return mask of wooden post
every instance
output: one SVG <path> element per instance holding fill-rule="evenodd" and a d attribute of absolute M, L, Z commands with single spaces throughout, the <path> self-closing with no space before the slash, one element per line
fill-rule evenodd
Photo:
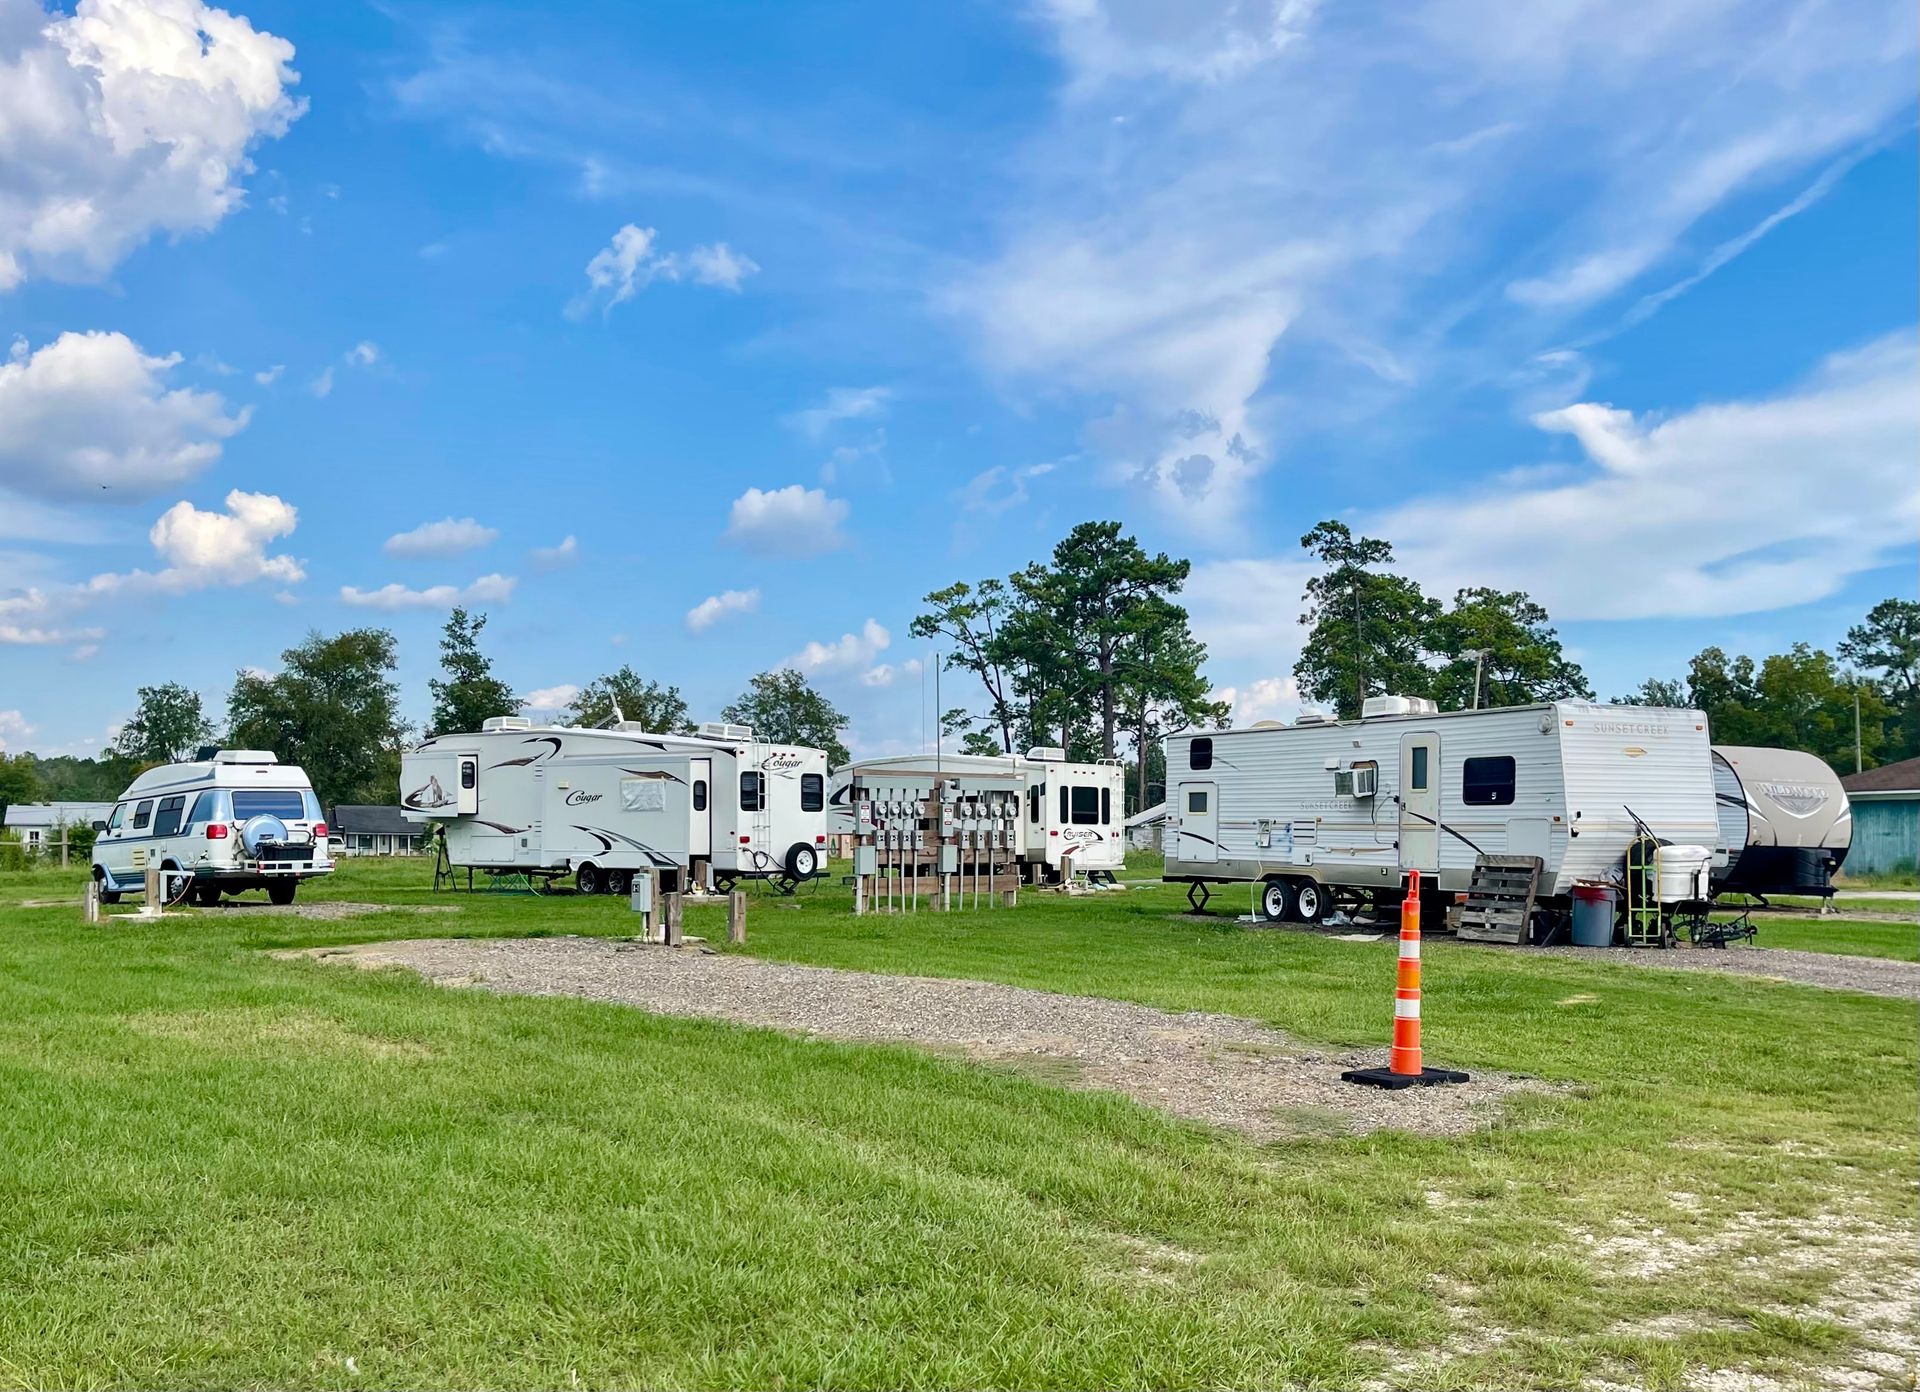
<path fill-rule="evenodd" d="M 728 942 L 733 945 L 744 945 L 746 938 L 746 895 L 744 891 L 736 889 L 728 894 Z"/>
<path fill-rule="evenodd" d="M 62 822 L 61 829 L 60 856 L 61 869 L 66 869 L 69 865 L 69 833 L 66 824 Z"/>
<path fill-rule="evenodd" d="M 158 915 L 161 911 L 161 872 L 157 866 L 150 864 L 145 868 L 144 879 L 144 912 L 150 915 Z"/>
<path fill-rule="evenodd" d="M 89 924 L 98 923 L 100 916 L 99 881 L 90 877 L 87 882 L 83 903 L 83 921 Z"/>
<path fill-rule="evenodd" d="M 1009 908 L 1017 908 L 1018 900 L 1018 891 L 1014 888 L 1009 888 L 1002 891 L 1001 897 L 1003 906 Z"/>
<path fill-rule="evenodd" d="M 683 895 L 676 891 L 665 896 L 665 931 L 664 936 L 666 945 L 676 947 L 682 945 L 683 935 Z"/>

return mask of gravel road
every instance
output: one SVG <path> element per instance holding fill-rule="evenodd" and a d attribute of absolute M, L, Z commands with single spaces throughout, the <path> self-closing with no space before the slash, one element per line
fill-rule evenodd
<path fill-rule="evenodd" d="M 1722 950 L 1684 948 L 1661 950 L 1602 950 L 1568 947 L 1495 949 L 1539 953 L 1642 968 L 1715 971 L 1903 999 L 1920 1000 L 1920 963 L 1796 950 L 1737 946 Z"/>
<path fill-rule="evenodd" d="M 1202 1013 L 1172 1013 L 1112 1000 L 1062 995 L 977 981 L 868 974 L 598 939 L 560 937 L 539 939 L 419 940 L 275 953 L 371 968 L 404 966 L 441 985 L 476 987 L 505 994 L 560 995 L 631 1005 L 663 1014 L 719 1019 L 841 1040 L 912 1044 L 986 1060 L 1038 1066 L 1050 1082 L 1115 1091 L 1183 1118 L 1234 1128 L 1261 1140 L 1395 1128 L 1430 1134 L 1461 1134 L 1497 1119 L 1499 1100 L 1516 1091 L 1545 1089 L 1536 1081 L 1476 1072 L 1468 1084 L 1387 1092 L 1341 1082 L 1341 1070 L 1384 1064 L 1386 1052 L 1318 1052 L 1283 1033 L 1240 1018 Z M 1390 1023 L 1383 1000 L 1382 1034 Z"/>

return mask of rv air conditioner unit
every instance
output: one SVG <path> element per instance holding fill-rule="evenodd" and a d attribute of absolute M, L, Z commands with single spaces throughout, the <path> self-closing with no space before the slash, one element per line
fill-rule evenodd
<path fill-rule="evenodd" d="M 1437 714 L 1438 708 L 1435 702 L 1426 698 L 1391 695 L 1382 695 L 1364 699 L 1362 709 L 1362 719 L 1369 719 Z"/>
<path fill-rule="evenodd" d="M 700 737 L 718 740 L 738 742 L 751 742 L 753 737 L 752 727 L 744 725 L 718 722 L 704 722 L 699 727 Z"/>
<path fill-rule="evenodd" d="M 532 721 L 525 717 L 515 716 L 497 716 L 484 719 L 481 726 L 482 732 L 517 731 L 532 729 Z"/>
<path fill-rule="evenodd" d="M 1027 751 L 1026 756 L 1031 761 L 1064 762 L 1066 758 L 1066 751 L 1063 747 L 1051 746 L 1034 746 Z"/>
<path fill-rule="evenodd" d="M 1336 771 L 1334 777 L 1334 792 L 1336 796 L 1347 796 L 1357 798 L 1369 798 L 1375 796 L 1377 789 L 1377 765 L 1368 765 Z"/>
<path fill-rule="evenodd" d="M 1285 721 L 1276 719 L 1264 719 L 1253 722 L 1248 728 L 1257 730 L 1285 728 Z"/>
<path fill-rule="evenodd" d="M 211 762 L 227 765 L 254 764 L 277 764 L 277 758 L 273 752 L 257 750 L 233 750 L 221 749 L 213 752 Z"/>
<path fill-rule="evenodd" d="M 1296 726 L 1312 726 L 1336 723 L 1334 714 L 1324 710 L 1312 709 L 1301 710 L 1294 722 Z"/>

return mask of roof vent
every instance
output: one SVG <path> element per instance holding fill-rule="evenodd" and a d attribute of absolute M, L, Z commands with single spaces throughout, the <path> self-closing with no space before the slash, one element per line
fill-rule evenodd
<path fill-rule="evenodd" d="M 702 737 L 725 741 L 750 742 L 753 738 L 753 729 L 748 725 L 719 722 L 704 722 L 699 727 L 699 732 Z"/>
<path fill-rule="evenodd" d="M 213 751 L 211 762 L 222 764 L 277 764 L 277 758 L 273 752 L 256 750 L 223 750 Z"/>
<path fill-rule="evenodd" d="M 518 716 L 497 716 L 484 719 L 481 726 L 481 732 L 524 731 L 532 728 L 532 721 L 526 717 Z"/>
<path fill-rule="evenodd" d="M 1064 762 L 1066 758 L 1066 751 L 1063 747 L 1053 746 L 1033 746 L 1028 749 L 1025 757 L 1031 761 L 1044 762 Z"/>
<path fill-rule="evenodd" d="M 1255 722 L 1247 728 L 1259 730 L 1278 729 L 1286 727 L 1286 721 L 1275 719 L 1263 719 Z"/>
<path fill-rule="evenodd" d="M 1437 704 L 1430 699 L 1396 695 L 1381 695 L 1364 698 L 1362 709 L 1362 720 L 1371 719 L 1436 714 L 1438 710 Z"/>
<path fill-rule="evenodd" d="M 1295 726 L 1314 726 L 1335 723 L 1337 719 L 1332 713 L 1322 709 L 1302 709 L 1295 721 Z"/>

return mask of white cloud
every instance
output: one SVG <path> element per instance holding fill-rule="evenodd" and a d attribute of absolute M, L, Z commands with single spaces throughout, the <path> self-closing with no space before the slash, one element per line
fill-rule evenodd
<path fill-rule="evenodd" d="M 538 689 L 525 694 L 520 700 L 520 708 L 527 711 L 550 712 L 565 709 L 579 694 L 581 689 L 578 685 L 562 683 Z"/>
<path fill-rule="evenodd" d="M 496 573 L 478 578 L 465 587 L 444 584 L 415 590 L 397 583 L 389 583 L 375 590 L 364 591 L 352 586 L 343 586 L 340 591 L 340 599 L 349 605 L 388 611 L 422 608 L 449 608 L 459 605 L 509 602 L 518 580 Z"/>
<path fill-rule="evenodd" d="M 381 355 L 378 346 L 372 342 L 363 340 L 347 351 L 343 356 L 343 360 L 349 365 L 359 367 L 371 367 L 379 361 Z"/>
<path fill-rule="evenodd" d="M 866 669 L 873 665 L 878 654 L 889 647 L 891 641 L 888 629 L 869 617 L 858 634 L 848 632 L 832 642 L 811 641 L 799 652 L 785 659 L 780 665 L 808 672 L 831 673 Z"/>
<path fill-rule="evenodd" d="M 169 387 L 166 379 L 181 357 L 147 355 L 126 335 L 114 332 L 65 333 L 33 352 L 22 338 L 15 340 L 8 360 L 0 364 L 0 487 L 51 498 L 143 497 L 188 479 L 220 457 L 223 441 L 247 425 L 248 412 L 226 415 L 226 401 L 217 393 Z"/>
<path fill-rule="evenodd" d="M 891 687 L 896 681 L 916 679 L 921 673 L 923 664 L 920 659 L 910 659 L 896 666 L 886 663 L 880 663 L 862 672 L 860 679 L 864 686 L 879 688 Z"/>
<path fill-rule="evenodd" d="M 68 280 L 99 280 L 148 237 L 210 230 L 245 200 L 240 180 L 254 169 L 245 152 L 260 140 L 279 137 L 305 108 L 287 92 L 296 81 L 289 42 L 253 28 L 247 19 L 193 0 L 81 0 L 71 15 L 43 10 L 37 0 L 0 0 L 0 293 L 32 275 Z"/>
<path fill-rule="evenodd" d="M 996 515 L 1025 504 L 1030 500 L 1028 481 L 1051 474 L 1057 466 L 1049 462 L 1024 467 L 995 465 L 973 476 L 961 490 L 960 503 L 967 512 L 987 515 Z"/>
<path fill-rule="evenodd" d="M 424 523 L 408 531 L 390 536 L 383 544 L 382 550 L 388 555 L 406 557 L 447 556 L 486 546 L 499 536 L 498 530 L 479 523 L 471 517 L 456 519 L 450 518 Z"/>
<path fill-rule="evenodd" d="M 1504 0 L 1421 0 L 1355 9 L 1243 0 L 1042 0 L 1034 11 L 1057 43 L 1067 74 L 1055 121 L 1022 154 L 995 256 L 951 281 L 941 299 L 1011 390 L 1077 404 L 1108 480 L 1142 492 L 1161 518 L 1214 538 L 1236 534 L 1257 476 L 1302 435 L 1378 416 L 1382 403 L 1436 379 L 1495 381 L 1569 336 L 1568 316 L 1677 261 L 1701 219 L 1877 141 L 1910 122 L 1917 13 L 1908 0 L 1800 5 L 1787 0 L 1654 0 L 1515 6 Z M 1752 243 L 1736 240 L 1706 257 L 1705 272 Z"/>
<path fill-rule="evenodd" d="M 1283 559 L 1239 559 L 1196 564 L 1181 596 L 1189 609 L 1194 633 L 1207 647 L 1211 659 L 1259 659 L 1268 667 L 1291 668 L 1301 649 L 1303 634 L 1299 621 L 1305 584 L 1318 571 L 1307 560 Z"/>
<path fill-rule="evenodd" d="M 750 488 L 732 503 L 727 538 L 736 544 L 794 556 L 816 555 L 846 545 L 848 539 L 838 530 L 850 511 L 846 501 L 829 497 L 824 491 L 794 484 L 772 491 Z"/>
<path fill-rule="evenodd" d="M 754 612 L 759 607 L 760 593 L 758 587 L 744 591 L 728 590 L 706 598 L 687 612 L 685 619 L 688 630 L 697 633 L 702 632 L 721 619 L 730 615 Z"/>
<path fill-rule="evenodd" d="M 314 397 L 324 399 L 330 395 L 334 386 L 334 369 L 330 366 L 325 368 L 310 381 L 307 389 Z"/>
<path fill-rule="evenodd" d="M 785 419 L 788 425 L 811 438 L 819 438 L 835 425 L 846 421 L 876 417 L 884 413 L 892 398 L 892 391 L 887 387 L 874 386 L 862 388 L 831 388 L 821 404 L 791 413 Z"/>
<path fill-rule="evenodd" d="M 23 740 L 33 733 L 37 727 L 27 722 L 22 712 L 16 709 L 0 710 L 0 755 L 7 752 L 9 740 Z"/>
<path fill-rule="evenodd" d="M 1273 676 L 1258 679 L 1243 685 L 1224 687 L 1211 692 L 1210 699 L 1227 703 L 1231 708 L 1230 722 L 1235 727 L 1249 725 L 1261 720 L 1290 719 L 1299 713 L 1302 703 L 1298 680 L 1292 677 Z"/>
<path fill-rule="evenodd" d="M 259 581 L 294 583 L 304 578 L 303 566 L 292 556 L 267 554 L 269 544 L 295 531 L 298 510 L 276 496 L 233 490 L 225 498 L 225 512 L 204 511 L 183 500 L 165 511 L 149 531 L 149 541 L 165 564 L 160 570 L 98 574 L 83 582 L 32 587 L 0 599 L 0 642 L 53 644 L 101 638 L 102 630 L 61 627 L 82 611 L 112 600 L 170 597 L 208 588 L 244 586 Z"/>
<path fill-rule="evenodd" d="M 542 570 L 554 570 L 573 564 L 578 558 L 579 547 L 575 537 L 570 534 L 555 546 L 534 548 L 529 553 L 529 559 L 536 568 Z"/>
<path fill-rule="evenodd" d="M 632 298 L 656 279 L 670 281 L 690 279 L 699 284 L 737 291 L 744 279 L 760 270 L 755 262 L 722 242 L 698 247 L 684 255 L 658 251 L 656 230 L 627 223 L 618 229 L 607 246 L 596 253 L 587 264 L 588 290 L 569 304 L 567 314 L 579 319 L 597 307 L 604 313 Z"/>
<path fill-rule="evenodd" d="M 270 367 L 254 373 L 253 378 L 256 384 L 264 387 L 274 385 L 283 374 L 285 369 L 285 364 L 276 364 Z"/>

